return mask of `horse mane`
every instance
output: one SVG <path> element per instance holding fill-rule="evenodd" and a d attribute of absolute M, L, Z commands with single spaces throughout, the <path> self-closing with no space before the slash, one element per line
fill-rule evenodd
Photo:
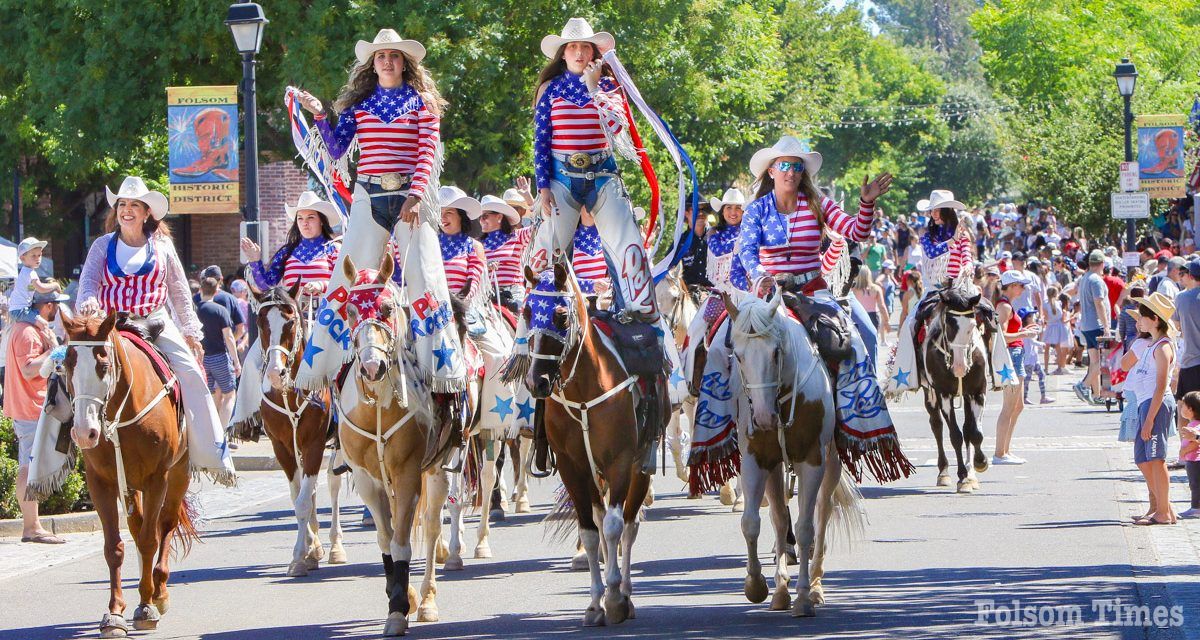
<path fill-rule="evenodd" d="M 955 287 L 943 290 L 942 295 L 942 302 L 954 311 L 967 311 L 973 309 L 979 302 L 972 302 L 972 298 L 975 298 L 979 291 L 971 291 Z"/>
<path fill-rule="evenodd" d="M 778 338 L 782 336 L 782 329 L 776 321 L 777 314 L 771 303 L 753 296 L 746 296 L 740 305 L 731 327 L 733 332 L 742 335 L 768 335 Z"/>

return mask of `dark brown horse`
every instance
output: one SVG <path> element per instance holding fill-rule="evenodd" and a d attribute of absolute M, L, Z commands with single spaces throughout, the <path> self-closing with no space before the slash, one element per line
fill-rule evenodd
<path fill-rule="evenodd" d="M 562 263 L 556 260 L 552 278 L 540 279 L 527 267 L 526 276 L 532 288 L 524 310 L 532 363 L 525 380 L 534 398 L 555 400 L 545 403 L 545 427 L 549 443 L 556 456 L 558 470 L 574 509 L 591 573 L 591 602 L 582 621 L 585 627 L 619 623 L 635 615 L 631 599 L 631 550 L 639 527 L 638 517 L 651 480 L 644 466 L 670 414 L 665 389 L 651 381 L 649 402 L 657 402 L 656 421 L 639 430 L 636 417 L 638 377 L 629 372 L 609 341 L 596 328 L 573 277 Z M 605 543 L 606 579 L 602 581 L 599 548 L 601 519 Z"/>
<path fill-rule="evenodd" d="M 156 373 L 149 356 L 115 330 L 117 315 L 106 316 L 62 317 L 69 340 L 65 368 L 74 402 L 73 438 L 83 451 L 87 484 L 103 529 L 105 558 L 110 572 L 110 598 L 107 612 L 101 620 L 101 638 L 124 637 L 130 628 L 123 617 L 125 606 L 119 575 L 125 551 L 120 532 L 120 509 L 125 508 L 130 533 L 136 545 L 140 562 L 139 604 L 134 613 L 133 629 L 153 630 L 168 607 L 169 550 L 174 542 L 186 553 L 197 536 L 186 495 L 190 481 L 188 451 L 181 427 L 181 410 L 166 385 Z M 153 338 L 154 328 L 147 328 L 147 341 Z"/>
<path fill-rule="evenodd" d="M 254 291 L 258 309 L 257 319 L 264 366 L 261 414 L 264 428 L 271 441 L 276 458 L 289 482 L 298 526 L 297 539 L 286 575 L 293 577 L 306 576 L 309 570 L 317 569 L 325 553 L 318 536 L 319 528 L 316 512 L 316 487 L 325 448 L 333 435 L 330 428 L 332 410 L 327 390 L 315 395 L 299 390 L 294 383 L 302 360 L 301 356 L 305 343 L 307 323 L 297 298 L 299 284 L 288 289 L 275 287 L 265 292 Z M 341 477 L 331 471 L 338 466 L 336 450 L 330 459 L 328 476 L 332 507 L 329 560 L 331 564 L 346 563 L 346 555 L 342 543 L 339 504 Z"/>

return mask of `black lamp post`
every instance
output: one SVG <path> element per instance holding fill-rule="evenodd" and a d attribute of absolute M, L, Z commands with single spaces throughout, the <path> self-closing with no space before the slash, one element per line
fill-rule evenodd
<path fill-rule="evenodd" d="M 1118 90 L 1124 101 L 1125 151 L 1125 162 L 1133 162 L 1132 139 L 1132 126 L 1134 119 L 1131 108 L 1131 99 L 1134 92 L 1138 74 L 1134 64 L 1130 62 L 1128 58 L 1122 58 L 1121 62 L 1117 64 L 1113 75 L 1116 79 Z M 1134 219 L 1126 219 L 1126 252 L 1136 252 L 1135 223 Z"/>
<path fill-rule="evenodd" d="M 261 239 L 257 226 L 259 210 L 257 117 L 256 98 L 256 55 L 260 49 L 264 27 L 267 21 L 260 5 L 252 2 L 231 4 L 225 22 L 229 27 L 243 60 L 243 81 L 245 153 L 244 160 L 245 182 L 247 191 L 243 218 L 247 221 L 247 235 L 257 242 Z"/>

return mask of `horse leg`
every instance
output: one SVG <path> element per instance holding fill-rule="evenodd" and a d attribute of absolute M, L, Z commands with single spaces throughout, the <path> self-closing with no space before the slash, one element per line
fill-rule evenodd
<path fill-rule="evenodd" d="M 161 616 L 168 611 L 170 600 L 167 584 L 170 574 L 169 563 L 173 539 L 176 534 L 182 547 L 186 548 L 185 532 L 177 532 L 185 507 L 186 494 L 190 484 L 190 474 L 188 460 L 186 456 L 168 471 L 167 488 L 159 529 L 160 535 L 158 560 L 154 570 L 155 588 L 153 602 Z"/>
<path fill-rule="evenodd" d="M 531 453 L 533 442 L 532 438 L 518 437 L 518 444 L 514 450 L 513 465 L 515 475 L 515 513 L 527 513 L 531 511 L 528 495 L 528 491 L 530 472 Z"/>
<path fill-rule="evenodd" d="M 309 568 L 305 562 L 304 557 L 310 543 L 308 539 L 309 531 L 307 520 L 307 511 L 301 512 L 301 486 L 302 470 L 297 467 L 294 455 L 289 446 L 272 438 L 272 445 L 275 450 L 276 458 L 289 482 L 289 487 L 297 529 L 296 540 L 293 547 L 293 555 L 286 572 L 287 577 L 303 577 L 307 575 Z"/>
<path fill-rule="evenodd" d="M 984 453 L 982 447 L 984 437 L 979 425 L 979 420 L 982 414 L 984 398 L 982 393 L 966 396 L 964 400 L 964 437 L 969 444 L 967 453 L 971 445 L 975 449 L 972 467 L 967 473 L 973 489 L 979 489 L 979 481 L 975 474 L 985 472 L 990 468 L 990 461 Z"/>
<path fill-rule="evenodd" d="M 825 556 L 828 525 L 832 517 L 834 508 L 833 497 L 842 473 L 842 464 L 835 445 L 832 441 L 826 448 L 824 471 L 818 495 L 816 510 L 816 531 L 813 554 L 810 569 L 810 599 L 814 605 L 824 604 L 822 579 L 824 574 L 823 565 Z"/>
<path fill-rule="evenodd" d="M 590 581 L 590 602 L 585 612 L 582 623 L 586 627 L 604 626 L 606 622 L 605 612 L 601 605 L 601 598 L 604 594 L 604 586 L 600 565 L 600 533 L 597 528 L 597 521 L 593 514 L 602 508 L 602 497 L 593 483 L 589 470 L 576 468 L 568 457 L 564 456 L 558 459 L 559 474 L 576 513 L 580 540 L 587 558 Z"/>
<path fill-rule="evenodd" d="M 418 609 L 418 622 L 437 622 L 439 616 L 436 600 L 437 589 L 436 582 L 436 565 L 435 558 L 439 544 L 442 524 L 441 512 L 450 491 L 450 473 L 443 470 L 438 469 L 425 476 L 425 489 L 427 493 L 424 512 L 418 515 L 422 518 L 426 562 L 424 578 L 420 590 L 420 605 Z"/>
<path fill-rule="evenodd" d="M 389 613 L 383 632 L 384 637 L 403 636 L 408 628 L 408 616 L 414 605 L 415 596 L 410 593 L 410 567 L 412 556 L 412 535 L 413 521 L 421 491 L 422 475 L 417 464 L 409 462 L 408 468 L 389 470 L 394 497 L 390 500 L 392 507 L 392 534 L 388 544 L 393 561 L 394 580 L 389 597 Z"/>
<path fill-rule="evenodd" d="M 167 490 L 167 472 L 160 475 L 148 478 L 145 489 L 141 493 L 141 506 L 135 505 L 135 515 L 130 516 L 130 532 L 137 547 L 141 572 L 139 583 L 139 604 L 134 613 L 133 624 L 135 630 L 155 630 L 161 615 L 153 603 L 155 593 L 154 578 L 154 568 L 156 556 L 159 549 L 160 535 L 159 527 Z M 135 527 L 135 516 L 140 509 L 141 515 Z"/>
<path fill-rule="evenodd" d="M 332 471 L 342 464 L 342 454 L 340 449 L 335 449 L 330 452 L 327 468 L 327 475 L 331 504 L 330 543 L 329 564 L 342 564 L 347 562 L 347 558 L 343 543 L 343 532 L 340 520 L 340 499 L 342 483 L 341 477 Z"/>
<path fill-rule="evenodd" d="M 315 570 L 319 568 L 319 560 L 325 555 L 315 528 L 317 520 L 315 510 L 317 475 L 309 475 L 302 469 L 297 472 L 299 476 L 297 496 L 295 507 L 299 531 L 294 556 L 299 555 L 301 563 L 306 569 L 305 574 L 310 570 Z"/>
<path fill-rule="evenodd" d="M 462 570 L 464 566 L 461 553 L 463 532 L 464 528 L 463 501 L 465 491 L 463 491 L 463 472 L 451 474 L 449 494 L 446 504 L 450 518 L 450 527 L 448 555 L 443 568 L 448 571 Z"/>
<path fill-rule="evenodd" d="M 357 492 L 375 521 L 376 527 L 377 544 L 382 556 L 386 578 L 385 593 L 390 597 L 395 579 L 393 559 L 391 554 L 390 541 L 392 536 L 391 513 L 391 507 L 381 482 L 372 477 L 363 469 L 355 469 L 356 480 L 354 484 Z"/>
<path fill-rule="evenodd" d="M 624 526 L 621 541 L 621 585 L 620 590 L 624 598 L 628 613 L 627 617 L 631 619 L 637 616 L 631 599 L 632 589 L 631 571 L 632 559 L 632 546 L 636 540 L 640 525 L 641 510 L 639 497 L 648 493 L 650 487 L 651 479 L 648 475 L 634 471 L 630 486 L 630 491 L 625 502 L 624 515 Z"/>
<path fill-rule="evenodd" d="M 824 473 L 823 464 L 819 465 L 803 462 L 792 466 L 796 471 L 798 486 L 798 517 L 795 529 L 797 539 L 799 572 L 796 598 L 792 610 L 793 617 L 807 617 L 815 615 L 815 609 L 810 592 L 811 584 L 810 561 L 813 556 L 813 548 L 815 537 L 814 524 L 817 499 Z"/>
<path fill-rule="evenodd" d="M 686 409 L 689 402 L 694 403 L 689 397 L 673 415 L 671 423 L 672 430 L 671 449 L 676 475 L 680 481 L 687 483 L 689 479 L 689 470 L 684 457 L 685 434 L 691 436 L 691 419 Z"/>
<path fill-rule="evenodd" d="M 963 433 L 958 426 L 953 404 L 953 396 L 940 400 L 943 416 L 948 426 L 950 440 L 956 454 L 958 480 L 957 491 L 961 493 L 969 493 L 973 490 L 967 478 L 967 470 L 964 460 L 964 442 Z"/>
<path fill-rule="evenodd" d="M 120 515 L 117 500 L 117 489 L 114 483 L 109 483 L 99 479 L 98 473 L 87 464 L 86 481 L 102 526 L 104 542 L 103 550 L 106 563 L 109 569 L 109 581 L 110 597 L 107 611 L 102 618 L 100 625 L 100 638 L 117 638 L 126 637 L 129 627 L 122 616 L 125 606 L 121 585 L 120 572 L 124 556 L 124 544 L 121 537 L 119 521 Z"/>
<path fill-rule="evenodd" d="M 766 483 L 766 494 L 769 511 L 775 532 L 775 559 L 776 567 L 774 577 L 775 589 L 770 606 L 770 610 L 787 610 L 790 605 L 790 575 L 788 567 L 788 555 L 789 545 L 788 541 L 789 517 L 787 505 L 788 500 L 784 485 L 784 468 L 782 464 L 778 469 L 769 473 Z"/>
<path fill-rule="evenodd" d="M 503 440 L 494 440 L 481 437 L 479 441 L 481 442 L 480 453 L 482 457 L 478 491 L 481 498 L 480 517 L 477 546 L 474 551 L 474 557 L 478 559 L 484 559 L 492 557 L 489 541 L 492 493 L 497 479 L 497 446 L 503 446 Z"/>
<path fill-rule="evenodd" d="M 628 618 L 628 602 L 620 590 L 622 580 L 621 571 L 620 544 L 624 530 L 624 504 L 630 493 L 630 485 L 631 481 L 629 468 L 619 468 L 607 475 L 609 481 L 608 504 L 603 516 L 603 532 L 605 553 L 605 580 L 606 586 L 604 602 L 607 623 L 611 625 L 623 622 Z"/>
<path fill-rule="evenodd" d="M 742 454 L 741 485 L 745 492 L 749 507 L 743 511 L 740 522 L 742 531 L 747 547 L 747 574 L 744 585 L 744 594 L 751 603 L 761 603 L 767 598 L 768 592 L 766 581 L 763 575 L 757 547 L 761 524 L 759 511 L 766 487 L 768 472 L 760 468 L 753 456 L 746 452 Z"/>
<path fill-rule="evenodd" d="M 935 391 L 928 387 L 924 387 L 924 404 L 929 416 L 930 424 L 938 450 L 938 473 L 936 486 L 950 486 L 950 476 L 948 472 L 948 460 L 944 448 L 943 422 L 940 407 L 940 402 Z"/>

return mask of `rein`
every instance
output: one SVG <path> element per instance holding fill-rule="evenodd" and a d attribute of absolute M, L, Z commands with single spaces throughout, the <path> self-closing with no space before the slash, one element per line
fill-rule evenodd
<path fill-rule="evenodd" d="M 294 309 L 298 314 L 292 332 L 292 348 L 288 349 L 279 344 L 270 345 L 264 352 L 260 377 L 265 378 L 267 363 L 272 353 L 279 352 L 284 362 L 280 376 L 280 384 L 272 387 L 281 394 L 282 404 L 277 404 L 264 394 L 261 402 L 284 416 L 290 424 L 294 458 L 298 470 L 302 468 L 303 460 L 298 441 L 298 427 L 305 408 L 304 399 L 294 385 L 295 373 L 298 369 L 300 344 L 304 342 L 308 327 L 311 327 L 311 318 L 305 323 L 305 317 L 297 307 L 277 298 L 273 298 L 260 304 L 257 311 L 261 315 L 264 309 L 275 307 Z M 296 399 L 295 407 L 292 404 L 292 398 Z M 312 304 L 308 305 L 311 314 Z M 279 335 L 281 343 L 284 336 Z"/>
<path fill-rule="evenodd" d="M 932 345 L 943 354 L 946 368 L 953 373 L 953 359 L 954 353 L 961 351 L 965 362 L 969 362 L 975 345 L 974 337 L 979 329 L 974 322 L 971 329 L 968 333 L 968 342 L 964 344 L 958 344 L 950 342 L 943 323 L 942 330 L 938 340 Z M 964 393 L 964 380 L 966 372 L 961 376 L 956 375 L 957 385 L 957 391 L 951 398 L 951 410 L 954 410 L 953 398 L 963 399 Z M 975 313 L 974 309 L 962 311 L 946 308 L 945 313 L 961 317 L 974 317 Z"/>

